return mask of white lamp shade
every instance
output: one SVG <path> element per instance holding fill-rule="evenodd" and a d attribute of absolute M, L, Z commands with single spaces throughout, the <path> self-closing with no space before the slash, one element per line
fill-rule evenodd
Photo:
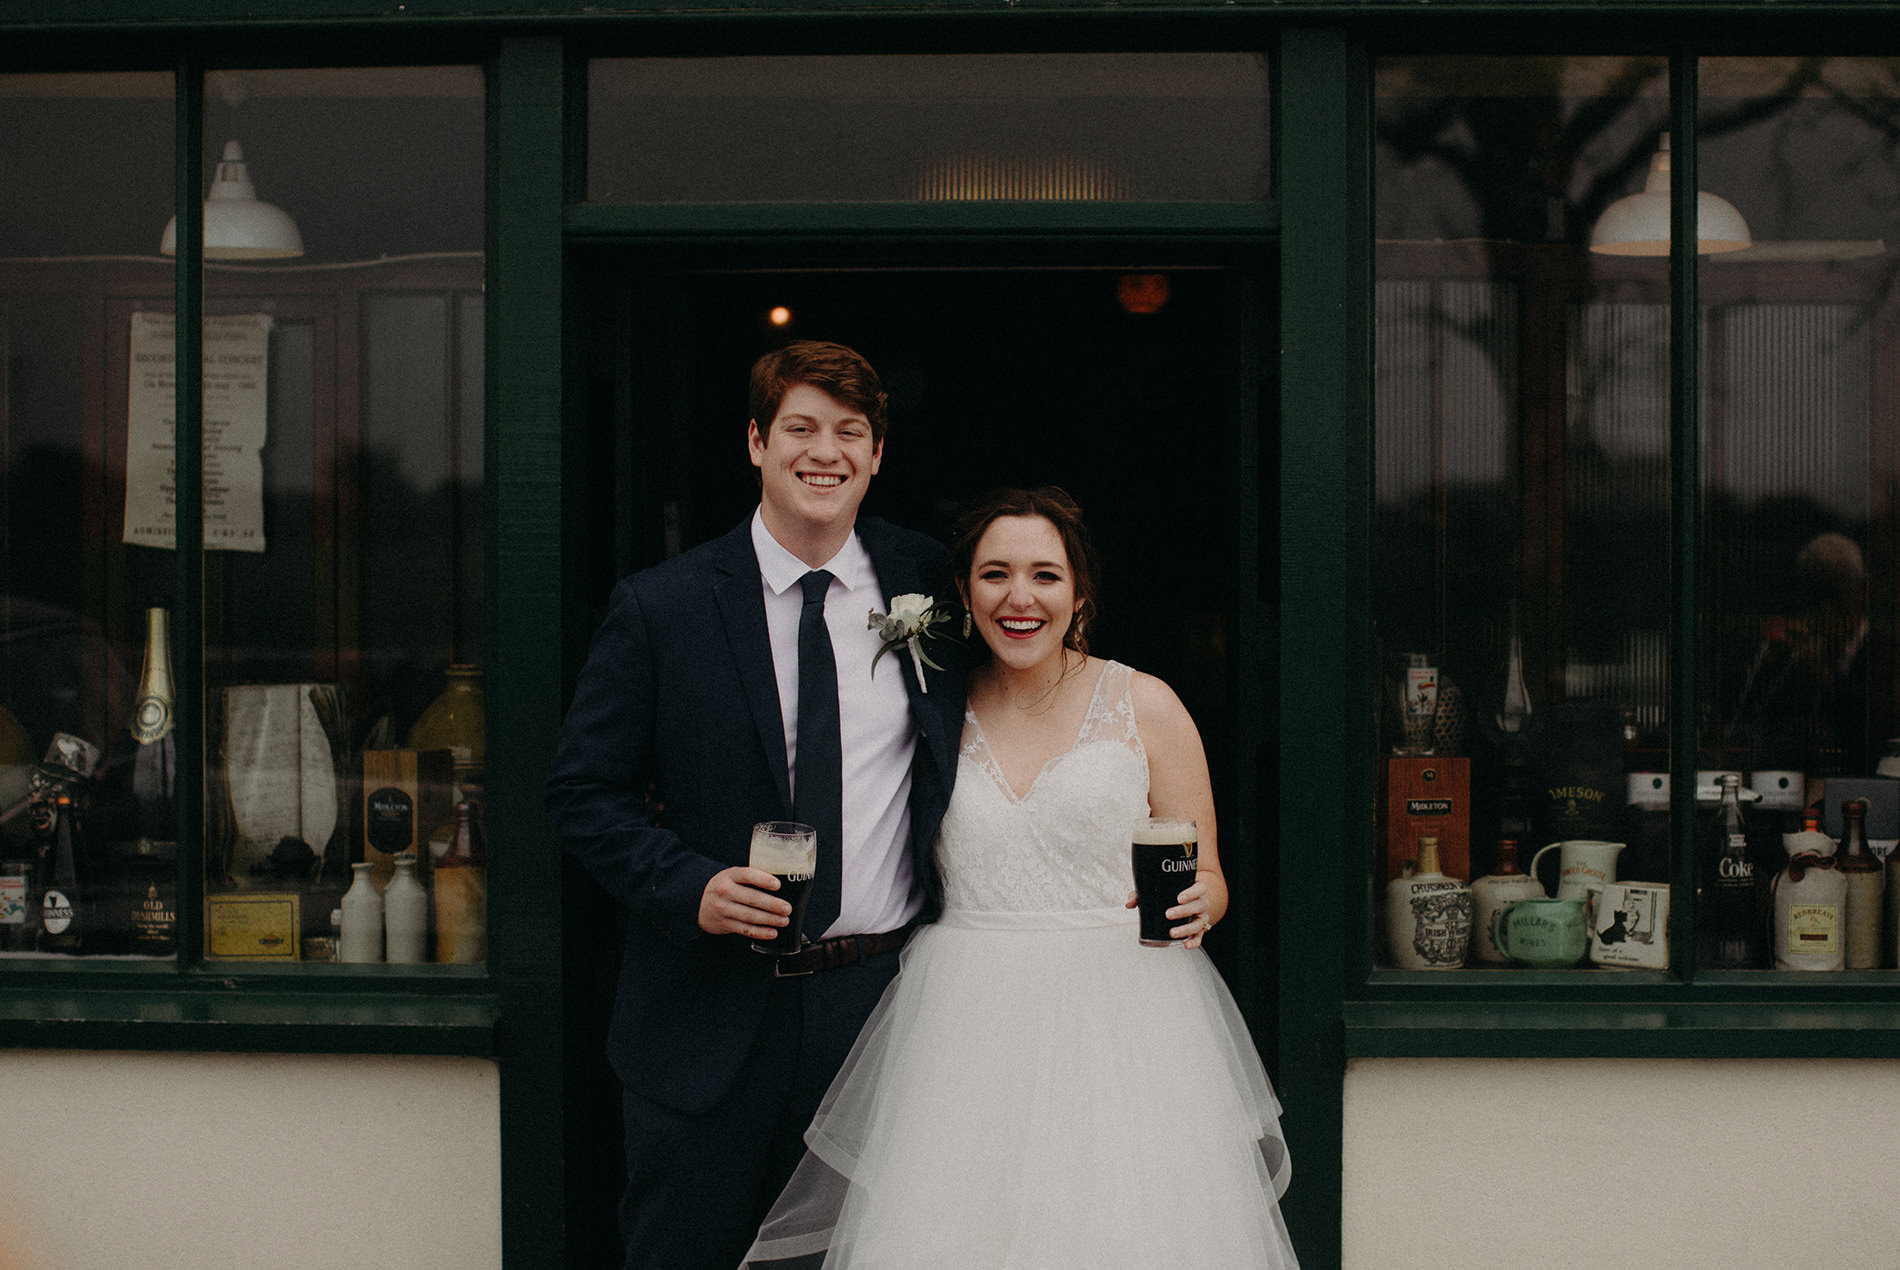
<path fill-rule="evenodd" d="M 1589 249 L 1600 254 L 1640 256 L 1667 256 L 1670 248 L 1670 163 L 1667 133 L 1653 158 L 1643 192 L 1619 199 L 1610 205 L 1592 228 Z M 1698 254 L 1712 254 L 1744 249 L 1751 245 L 1752 237 L 1744 218 L 1729 201 L 1708 192 L 1698 192 L 1696 216 Z"/>
<path fill-rule="evenodd" d="M 228 141 L 203 206 L 203 254 L 206 259 L 227 260 L 281 259 L 302 256 L 304 249 L 298 228 L 289 215 L 274 205 L 258 201 L 239 142 Z M 176 254 L 176 217 L 164 229 L 159 251 L 167 256 Z"/>

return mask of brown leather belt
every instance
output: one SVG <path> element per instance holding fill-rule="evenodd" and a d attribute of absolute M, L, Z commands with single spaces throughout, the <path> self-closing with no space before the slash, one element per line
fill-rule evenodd
<path fill-rule="evenodd" d="M 914 928 L 914 923 L 891 931 L 861 935 L 841 936 L 807 944 L 796 953 L 772 958 L 774 978 L 800 977 L 821 971 L 850 965 L 881 953 L 901 948 Z"/>

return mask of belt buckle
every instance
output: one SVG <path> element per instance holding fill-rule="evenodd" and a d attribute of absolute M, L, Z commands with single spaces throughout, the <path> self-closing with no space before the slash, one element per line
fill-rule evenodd
<path fill-rule="evenodd" d="M 813 975 L 820 967 L 814 963 L 809 969 L 789 970 L 785 968 L 789 961 L 814 951 L 816 944 L 808 938 L 804 938 L 798 952 L 773 958 L 773 978 L 778 979 L 788 979 Z"/>

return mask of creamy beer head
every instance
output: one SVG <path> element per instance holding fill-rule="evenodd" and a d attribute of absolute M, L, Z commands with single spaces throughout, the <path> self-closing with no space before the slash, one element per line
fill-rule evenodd
<path fill-rule="evenodd" d="M 1152 817 L 1136 820 L 1132 842 L 1139 845 L 1178 845 L 1197 841 L 1197 828 L 1194 820 L 1187 818 L 1171 818 Z"/>
<path fill-rule="evenodd" d="M 783 877 L 808 877 L 816 872 L 816 834 L 810 827 L 790 822 L 765 822 L 754 827 L 749 854 L 749 866 Z"/>

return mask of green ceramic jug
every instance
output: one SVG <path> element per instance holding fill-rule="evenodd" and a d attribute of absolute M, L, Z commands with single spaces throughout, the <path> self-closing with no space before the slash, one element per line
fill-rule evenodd
<path fill-rule="evenodd" d="M 1523 899 L 1500 909 L 1493 917 L 1492 926 L 1495 943 L 1514 963 L 1537 969 L 1565 969 L 1576 965 L 1585 956 L 1588 936 L 1584 898 Z"/>

